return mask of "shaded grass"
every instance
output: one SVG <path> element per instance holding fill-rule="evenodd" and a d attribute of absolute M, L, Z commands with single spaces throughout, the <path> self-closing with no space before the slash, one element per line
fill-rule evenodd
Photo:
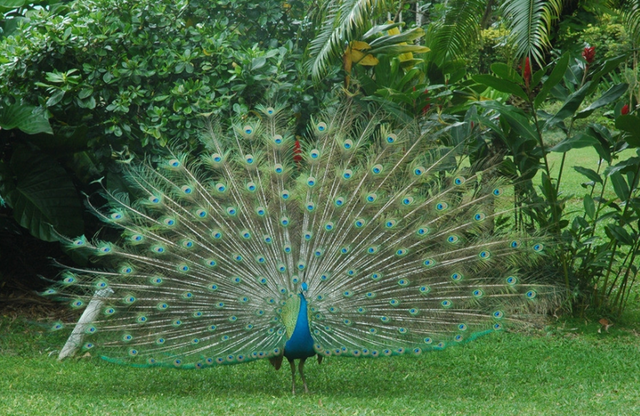
<path fill-rule="evenodd" d="M 86 358 L 59 363 L 52 352 L 64 342 L 64 334 L 52 335 L 42 328 L 20 321 L 10 322 L 4 319 L 0 328 L 0 369 L 0 408 L 5 415 L 163 414 L 167 415 L 232 414 L 291 415 L 298 414 L 479 414 L 483 415 L 532 414 L 638 414 L 640 410 L 640 350 L 637 320 L 625 328 L 612 328 L 609 333 L 597 334 L 598 324 L 567 321 L 532 334 L 506 333 L 487 336 L 469 344 L 415 357 L 408 356 L 376 359 L 329 358 L 319 366 L 311 360 L 305 368 L 312 394 L 291 395 L 289 371 L 273 371 L 267 361 L 202 370 L 137 369 L 109 364 L 96 358 Z"/>

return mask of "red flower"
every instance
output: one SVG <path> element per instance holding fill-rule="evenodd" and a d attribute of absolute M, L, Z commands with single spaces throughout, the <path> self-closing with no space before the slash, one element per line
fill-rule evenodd
<path fill-rule="evenodd" d="M 422 108 L 422 113 L 423 115 L 427 113 L 431 107 L 430 100 L 430 98 L 426 98 L 425 101 L 426 105 Z M 425 89 L 423 93 L 423 95 L 427 95 L 429 94 L 429 90 L 427 89 Z"/>
<path fill-rule="evenodd" d="M 595 46 L 591 46 L 593 47 L 585 47 L 582 53 L 583 58 L 586 60 L 587 64 L 592 64 L 595 60 Z"/>
<path fill-rule="evenodd" d="M 293 153 L 293 160 L 298 164 L 302 161 L 302 157 L 301 152 L 302 154 L 301 146 L 299 140 L 295 140 L 294 144 Z"/>
<path fill-rule="evenodd" d="M 525 65 L 523 73 L 523 77 L 527 88 L 529 87 L 531 76 L 531 67 L 529 57 L 526 57 L 525 61 Z"/>
<path fill-rule="evenodd" d="M 630 105 L 626 104 L 622 107 L 621 112 L 622 115 L 627 115 L 629 112 L 629 106 Z"/>

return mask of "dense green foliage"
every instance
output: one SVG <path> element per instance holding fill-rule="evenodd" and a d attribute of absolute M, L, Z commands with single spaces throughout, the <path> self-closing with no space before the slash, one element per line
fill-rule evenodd
<path fill-rule="evenodd" d="M 197 141 L 193 134 L 203 128 L 209 118 L 224 122 L 234 115 L 243 116 L 256 103 L 272 100 L 290 101 L 293 112 L 305 118 L 324 98 L 325 86 L 314 87 L 303 72 L 301 56 L 306 41 L 303 22 L 293 21 L 304 14 L 300 1 L 286 7 L 277 2 L 120 2 L 98 0 L 70 3 L 66 8 L 28 10 L 18 28 L 4 40 L 0 55 L 0 97 L 0 125 L 6 129 L 18 128 L 10 132 L 3 131 L 0 140 L 11 145 L 0 158 L 2 192 L 17 218 L 29 217 L 28 227 L 34 235 L 47 240 L 56 240 L 48 224 L 53 224 L 60 232 L 73 235 L 82 233 L 81 203 L 72 178 L 65 171 L 71 171 L 84 189 L 93 180 L 116 168 L 111 154 L 115 151 L 123 155 L 157 152 L 169 142 L 179 143 L 184 148 L 194 148 Z M 30 185 L 36 182 L 43 184 L 37 191 Z M 39 165 L 36 173 L 30 165 Z"/>
<path fill-rule="evenodd" d="M 256 103 L 288 103 L 300 126 L 342 87 L 357 98 L 377 103 L 400 118 L 436 121 L 444 126 L 443 145 L 472 142 L 466 150 L 473 161 L 491 156 L 503 160 L 505 174 L 516 180 L 516 223 L 532 231 L 542 229 L 554 235 L 559 244 L 554 259 L 570 298 L 584 305 L 608 306 L 614 311 L 622 310 L 637 274 L 639 196 L 637 192 L 639 157 L 616 160 L 622 150 L 640 147 L 640 121 L 636 109 L 640 98 L 638 52 L 640 41 L 640 3 L 635 0 L 623 1 L 455 0 L 417 8 L 416 3 L 354 0 L 306 1 L 150 1 L 96 0 L 30 5 L 22 1 L 0 1 L 5 17 L 0 22 L 0 194 L 5 204 L 2 229 L 8 229 L 8 215 L 40 239 L 54 241 L 58 238 L 52 228 L 65 235 L 92 234 L 100 225 L 84 213 L 81 193 L 95 194 L 99 177 L 109 187 L 118 185 L 119 164 L 144 155 L 154 159 L 168 146 L 197 151 L 196 134 L 212 120 L 225 126 L 233 117 L 244 117 Z M 568 211 L 563 183 L 566 155 L 586 147 L 595 149 L 605 164 L 577 169 L 586 179 L 581 213 Z M 345 42 L 356 47 L 354 41 L 365 42 L 373 58 L 366 66 L 346 60 Z M 549 163 L 550 152 L 562 154 L 558 174 Z M 403 28 L 397 25 L 384 26 L 388 20 L 410 22 Z M 535 210 L 519 209 L 533 203 Z M 411 27 L 418 20 L 424 29 Z"/>

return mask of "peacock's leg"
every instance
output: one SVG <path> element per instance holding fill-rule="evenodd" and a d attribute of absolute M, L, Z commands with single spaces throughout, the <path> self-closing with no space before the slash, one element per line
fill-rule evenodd
<path fill-rule="evenodd" d="M 300 359 L 299 367 L 299 371 L 302 379 L 305 392 L 306 393 L 308 393 L 309 392 L 306 381 L 304 375 L 303 370 L 306 359 L 306 357 Z"/>
<path fill-rule="evenodd" d="M 296 395 L 295 394 L 295 366 L 294 359 L 288 358 L 289 363 L 290 363 L 292 378 L 292 394 Z"/>

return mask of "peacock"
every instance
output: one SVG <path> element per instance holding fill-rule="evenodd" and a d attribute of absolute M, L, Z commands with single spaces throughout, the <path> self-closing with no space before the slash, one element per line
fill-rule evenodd
<path fill-rule="evenodd" d="M 85 309 L 60 357 L 81 349 L 116 363 L 142 367 L 161 366 L 198 369 L 267 359 L 279 370 L 285 357 L 291 368 L 293 394 L 296 390 L 296 359 L 305 393 L 309 391 L 304 374 L 305 360 L 312 357 L 379 357 L 420 354 L 467 342 L 536 316 L 558 302 L 558 289 L 544 277 L 545 235 L 525 235 L 499 226 L 510 212 L 505 186 L 495 169 L 460 163 L 460 146 L 444 147 L 435 130 L 424 123 L 398 123 L 380 110 L 373 114 L 350 102 L 342 102 L 311 118 L 305 134 L 296 136 L 285 105 L 258 106 L 226 132 L 212 126 L 201 133 L 202 151 L 196 156 L 178 150 L 179 144 L 157 163 L 149 159 L 123 165 L 127 191 L 104 188 L 105 206 L 88 205 L 102 221 L 121 230 L 120 242 L 60 237 L 70 249 L 82 251 L 96 263 L 95 268 L 65 268 L 59 282 L 44 293 L 66 299 L 74 309 Z M 57 321 L 52 329 L 65 327 Z"/>

